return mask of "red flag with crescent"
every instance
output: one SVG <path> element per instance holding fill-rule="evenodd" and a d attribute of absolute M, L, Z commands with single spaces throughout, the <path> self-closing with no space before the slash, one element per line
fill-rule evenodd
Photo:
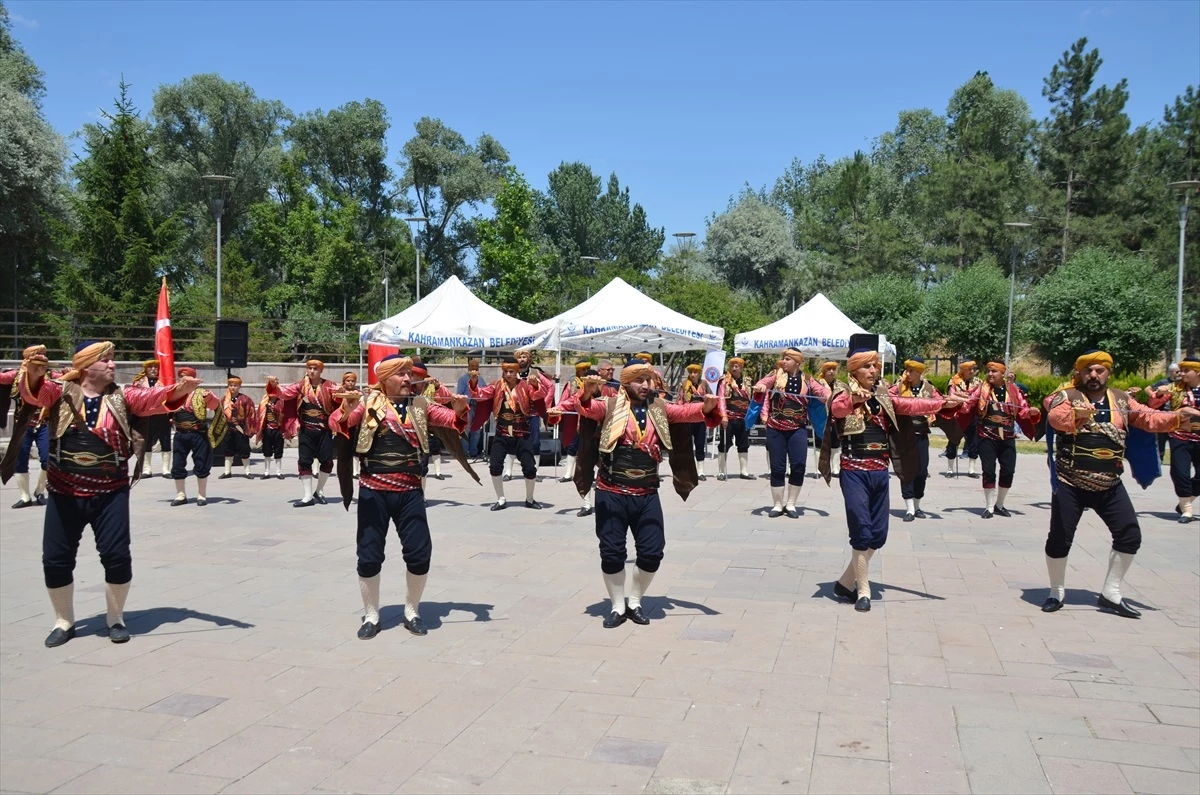
<path fill-rule="evenodd" d="M 155 330 L 155 357 L 159 362 L 160 366 L 159 383 L 163 385 L 171 385 L 176 384 L 173 340 L 170 316 L 168 291 L 165 276 L 162 281 L 158 303 Z"/>

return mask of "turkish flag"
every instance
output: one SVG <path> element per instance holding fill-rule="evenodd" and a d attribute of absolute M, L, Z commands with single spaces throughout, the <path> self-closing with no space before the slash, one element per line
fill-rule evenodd
<path fill-rule="evenodd" d="M 391 346 L 379 344 L 372 342 L 368 344 L 367 369 L 367 383 L 376 383 L 375 368 L 382 360 L 391 355 L 399 354 L 400 350 L 398 346 Z"/>
<path fill-rule="evenodd" d="M 174 351 L 169 306 L 169 299 L 165 276 L 162 281 L 157 310 L 157 316 L 155 328 L 155 353 L 160 365 L 159 384 L 164 385 L 174 385 L 176 381 L 175 374 Z"/>

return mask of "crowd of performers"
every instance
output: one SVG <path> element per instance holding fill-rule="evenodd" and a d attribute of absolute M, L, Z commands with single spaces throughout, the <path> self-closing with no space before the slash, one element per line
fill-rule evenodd
<path fill-rule="evenodd" d="M 563 478 L 580 494 L 580 517 L 594 515 L 603 582 L 610 601 L 603 626 L 649 622 L 641 602 L 664 558 L 666 534 L 659 493 L 664 456 L 674 491 L 684 500 L 704 480 L 707 433 L 716 431 L 718 481 L 728 480 L 728 451 L 736 448 L 739 479 L 753 479 L 748 464 L 750 427 L 761 417 L 770 461 L 771 517 L 798 518 L 815 406 L 828 418 L 819 437 L 819 472 L 828 485 L 837 474 L 845 508 L 851 560 L 832 588 L 859 611 L 871 610 L 869 567 L 888 537 L 891 469 L 900 477 L 906 523 L 927 517 L 921 506 L 928 475 L 931 428 L 947 429 L 951 463 L 960 442 L 981 469 L 985 518 L 1011 516 L 1004 503 L 1016 468 L 1016 428 L 1031 436 L 1040 414 L 999 361 L 986 362 L 984 380 L 975 362 L 964 363 L 943 397 L 925 377 L 925 361 L 910 357 L 893 385 L 884 380 L 873 336 L 852 337 L 843 381 L 836 361 L 822 364 L 819 378 L 805 373 L 803 353 L 788 348 L 767 375 L 753 383 L 741 358 L 733 358 L 713 391 L 694 364 L 673 392 L 646 352 L 616 368 L 612 361 L 580 361 L 556 399 L 557 384 L 524 351 L 502 362 L 500 379 L 482 384 L 476 359 L 453 391 L 429 375 L 419 357 L 392 355 L 376 365 L 373 382 L 361 389 L 352 371 L 336 383 L 323 377 L 324 363 L 312 358 L 301 381 L 282 385 L 272 376 L 257 404 L 241 391 L 241 379 L 231 376 L 221 394 L 205 389 L 193 368 L 180 367 L 175 385 L 161 384 L 158 361 L 148 360 L 129 386 L 116 385 L 113 343 L 84 342 L 67 369 L 51 372 L 44 345 L 29 346 L 18 369 L 0 373 L 0 418 L 15 404 L 13 440 L 0 464 L 0 480 L 16 478 L 21 497 L 14 509 L 44 504 L 43 571 L 56 622 L 45 642 L 51 648 L 74 638 L 73 571 L 83 530 L 91 525 L 105 575 L 108 637 L 117 644 L 130 638 L 122 615 L 131 580 L 129 489 L 150 469 L 152 449 L 159 446 L 162 474 L 175 480 L 174 507 L 188 504 L 186 477 L 196 477 L 196 506 L 207 505 L 207 480 L 214 464 L 230 479 L 236 466 L 249 479 L 252 441 L 263 450 L 266 478 L 281 477 L 284 444 L 295 439 L 301 493 L 297 508 L 328 503 L 324 490 L 336 464 L 338 496 L 348 510 L 357 484 L 357 574 L 365 613 L 357 635 L 368 640 L 379 632 L 380 575 L 389 528 L 395 525 L 406 569 L 404 626 L 415 635 L 427 634 L 418 610 L 433 556 L 425 499 L 426 477 L 440 478 L 443 452 L 478 482 L 479 434 L 492 425 L 488 470 L 497 497 L 490 510 L 506 510 L 512 463 L 519 461 L 526 509 L 541 509 L 535 495 L 540 427 L 560 424 L 567 464 Z M 1145 404 L 1108 384 L 1115 363 L 1107 353 L 1093 350 L 1078 357 L 1072 378 L 1045 399 L 1046 421 L 1058 439 L 1046 558 L 1050 589 L 1043 612 L 1063 607 L 1067 556 L 1084 509 L 1095 510 L 1112 534 L 1112 550 L 1099 607 L 1133 619 L 1140 614 L 1121 595 L 1121 583 L 1142 542 L 1139 523 L 1121 478 L 1129 429 L 1167 436 L 1179 521 L 1191 522 L 1200 492 L 1200 359 L 1183 359 L 1173 377 L 1152 387 Z M 29 460 L 36 444 L 42 473 L 31 490 Z M 628 535 L 635 549 L 633 572 L 626 573 Z"/>

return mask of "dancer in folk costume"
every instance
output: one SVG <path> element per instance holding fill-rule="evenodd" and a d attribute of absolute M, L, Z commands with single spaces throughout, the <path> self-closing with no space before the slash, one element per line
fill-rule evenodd
<path fill-rule="evenodd" d="M 1016 462 L 1015 432 L 1018 424 L 1025 429 L 1028 436 L 1032 439 L 1034 424 L 1040 416 L 1039 409 L 1029 407 L 1022 391 L 1015 386 L 1013 377 L 1002 362 L 992 361 L 987 363 L 987 378 L 968 399 L 968 406 L 973 410 L 978 437 L 977 448 L 982 467 L 982 482 L 984 493 L 984 519 L 995 516 L 1010 517 L 1010 513 L 1005 506 L 1005 499 L 1012 485 Z M 997 479 L 997 463 L 1000 467 Z"/>
<path fill-rule="evenodd" d="M 262 479 L 269 479 L 273 474 L 280 480 L 285 479 L 282 470 L 282 459 L 286 440 L 294 437 L 298 423 L 294 413 L 289 417 L 287 413 L 287 404 L 281 396 L 277 376 L 267 376 L 264 396 L 259 402 L 256 415 L 257 429 L 256 441 L 260 443 L 265 461 L 264 465 L 265 469 Z"/>
<path fill-rule="evenodd" d="M 226 418 L 221 409 L 221 399 L 207 389 L 199 388 L 191 392 L 189 400 L 173 412 L 172 419 L 176 432 L 173 448 L 173 464 L 171 473 L 177 492 L 176 497 L 170 504 L 177 507 L 187 504 L 186 485 L 188 455 L 192 458 L 193 473 L 197 481 L 197 506 L 207 506 L 207 480 L 211 471 L 214 448 L 219 450 L 226 433 Z M 193 367 L 181 367 L 178 372 L 182 379 L 197 379 L 197 373 Z M 211 410 L 213 415 L 210 421 L 208 414 Z"/>
<path fill-rule="evenodd" d="M 760 380 L 754 387 L 755 399 L 762 403 L 761 416 L 767 429 L 766 442 L 770 457 L 771 488 L 773 504 L 768 516 L 773 518 L 785 515 L 791 518 L 798 518 L 797 501 L 800 494 L 807 465 L 809 420 L 808 403 L 809 399 L 826 400 L 831 392 L 824 383 L 805 374 L 803 368 L 804 354 L 796 348 L 788 348 L 783 354 L 778 369 Z M 784 496 L 785 477 L 787 486 L 786 502 Z"/>
<path fill-rule="evenodd" d="M 480 388 L 477 377 L 469 382 L 470 396 L 480 405 L 490 405 L 496 421 L 496 430 L 491 442 L 489 469 L 497 499 L 490 510 L 497 511 L 507 508 L 503 477 L 505 457 L 511 455 L 520 460 L 525 481 L 525 506 L 534 509 L 543 508 L 534 498 L 536 482 L 536 468 L 533 443 L 531 437 L 531 423 L 536 416 L 537 408 L 545 399 L 543 384 L 536 370 L 531 370 L 524 380 L 519 377 L 519 362 L 511 357 L 502 363 L 502 379 Z M 477 411 L 471 428 L 482 428 L 488 418 L 488 413 Z"/>
<path fill-rule="evenodd" d="M 280 395 L 284 401 L 294 404 L 299 426 L 298 469 L 303 492 L 302 499 L 293 506 L 299 508 L 308 507 L 314 504 L 328 504 L 324 494 L 324 488 L 334 465 L 334 448 L 332 434 L 328 424 L 328 419 L 336 404 L 334 394 L 337 390 L 337 384 L 322 377 L 325 364 L 319 358 L 306 361 L 306 376 L 298 382 L 281 387 Z M 319 474 L 315 489 L 313 485 L 313 462 L 319 463 Z"/>
<path fill-rule="evenodd" d="M 658 399 L 652 386 L 655 373 L 647 363 L 631 359 L 620 372 L 621 390 L 615 398 L 599 398 L 603 380 L 599 377 L 586 379 L 583 391 L 550 411 L 558 416 L 567 411 L 579 411 L 581 442 L 576 478 L 577 489 L 584 494 L 596 480 L 596 527 L 603 578 L 611 603 L 603 627 L 614 628 L 629 620 L 642 625 L 650 623 L 642 607 L 642 599 L 660 566 L 665 553 L 665 528 L 660 500 L 658 467 L 665 449 L 669 455 L 673 487 L 685 499 L 698 483 L 691 447 L 691 423 L 702 421 L 715 428 L 721 420 L 717 396 L 705 395 L 701 401 L 678 405 Z M 631 587 L 626 591 L 627 534 L 634 536 L 636 554 Z"/>
<path fill-rule="evenodd" d="M 834 586 L 835 594 L 853 602 L 856 610 L 863 612 L 871 610 L 869 575 L 869 561 L 886 544 L 889 526 L 889 462 L 895 462 L 902 482 L 910 481 L 917 471 L 919 456 L 910 418 L 960 407 L 962 398 L 952 397 L 946 399 L 892 396 L 879 380 L 881 364 L 875 335 L 852 335 L 847 367 L 849 379 L 834 386 L 829 402 L 829 416 L 820 459 L 820 473 L 829 482 L 830 441 L 835 434 L 841 438 L 842 467 L 839 479 L 844 501 L 852 559 Z"/>
<path fill-rule="evenodd" d="M 911 522 L 918 518 L 923 519 L 927 516 L 921 507 L 921 501 L 924 497 L 928 477 L 930 422 L 930 415 L 917 415 L 912 417 L 912 423 L 918 457 L 917 470 L 911 481 L 901 483 L 901 491 L 905 504 L 904 522 Z M 924 376 L 926 369 L 925 360 L 918 355 L 905 360 L 903 374 L 889 390 L 892 396 L 904 398 L 941 399 L 940 393 Z"/>
<path fill-rule="evenodd" d="M 150 477 L 149 467 L 153 447 L 157 444 L 160 450 L 161 466 L 161 473 L 164 478 L 170 475 L 172 462 L 171 447 L 171 417 L 168 413 L 144 418 L 143 434 L 146 441 L 143 465 L 143 477 Z M 132 385 L 142 387 L 154 387 L 158 385 L 161 373 L 161 367 L 159 359 L 148 359 L 143 362 L 142 368 L 132 381 Z"/>
<path fill-rule="evenodd" d="M 258 412 L 253 400 L 247 395 L 241 392 L 242 378 L 235 376 L 227 378 L 227 392 L 222 398 L 222 411 L 225 415 L 227 428 L 224 441 L 219 453 L 224 465 L 224 471 L 218 479 L 232 478 L 232 467 L 241 463 L 245 478 L 251 478 L 250 439 L 258 433 Z"/>
<path fill-rule="evenodd" d="M 752 399 L 753 387 L 749 376 L 744 373 L 745 361 L 741 356 L 729 359 L 727 371 L 718 383 L 717 394 L 722 406 L 723 416 L 718 438 L 718 481 L 727 480 L 727 453 L 731 447 L 735 447 L 738 459 L 740 478 L 744 480 L 756 479 L 748 472 L 749 429 L 746 425 L 746 417 Z"/>
<path fill-rule="evenodd" d="M 90 524 L 105 573 L 106 627 L 111 643 L 126 643 L 130 638 L 123 613 L 133 574 L 130 547 L 129 487 L 140 478 L 142 437 L 131 429 L 129 418 L 167 412 L 185 404 L 200 380 L 185 376 L 174 386 L 141 387 L 116 385 L 113 342 L 82 342 L 72 359 L 72 368 L 56 380 L 46 379 L 47 364 L 30 360 L 20 386 L 24 407 L 16 426 L 22 433 L 35 412 L 45 411 L 50 431 L 52 452 L 49 458 L 49 497 L 43 534 L 43 575 L 55 616 L 55 626 L 44 642 L 47 647 L 58 647 L 75 637 L 73 587 L 78 548 L 85 528 Z M 136 461 L 131 481 L 128 465 L 130 459 Z"/>
<path fill-rule="evenodd" d="M 693 363 L 686 366 L 686 377 L 676 392 L 676 402 L 680 404 L 702 403 L 705 396 L 712 394 L 708 384 L 702 377 L 702 365 Z M 707 450 L 707 427 L 704 421 L 693 423 L 693 449 L 697 463 L 699 481 L 706 481 L 705 463 Z"/>
<path fill-rule="evenodd" d="M 1104 351 L 1090 351 L 1076 359 L 1073 382 L 1057 390 L 1049 399 L 1048 421 L 1058 436 L 1055 461 L 1057 483 L 1051 499 L 1050 530 L 1044 547 L 1051 591 L 1041 610 L 1054 613 L 1064 605 L 1067 560 L 1080 519 L 1085 509 L 1093 509 L 1109 529 L 1112 539 L 1107 574 L 1097 603 L 1102 610 L 1129 618 L 1139 618 L 1141 613 L 1122 598 L 1121 585 L 1143 541 L 1137 515 L 1121 478 L 1128 430 L 1132 427 L 1151 433 L 1189 433 L 1200 430 L 1200 410 L 1192 405 L 1180 405 L 1170 412 L 1154 412 L 1125 392 L 1107 387 L 1114 360 Z"/>
<path fill-rule="evenodd" d="M 15 474 L 20 497 L 11 508 L 18 509 L 34 506 L 44 506 L 47 501 L 46 489 L 49 453 L 49 429 L 43 412 L 36 412 L 29 419 L 24 431 L 19 437 L 15 434 L 10 438 L 3 465 L 10 465 Z M 14 408 L 14 418 L 21 414 L 23 403 L 21 396 L 21 382 L 25 380 L 29 363 L 48 366 L 47 346 L 38 344 L 24 348 L 22 362 L 19 368 L 0 372 L 0 429 L 5 426 L 10 402 Z M 37 447 L 40 473 L 35 488 L 30 492 L 29 466 L 32 450 Z"/>
<path fill-rule="evenodd" d="M 1175 508 L 1180 523 L 1190 523 L 1194 519 L 1197 500 L 1200 496 L 1200 430 L 1193 428 L 1172 430 L 1168 437 L 1171 454 L 1170 475 L 1178 502 Z M 1150 405 L 1155 408 L 1164 408 L 1175 411 L 1185 407 L 1200 407 L 1200 359 L 1188 357 L 1179 362 L 1179 378 L 1167 387 L 1159 390 L 1150 400 Z"/>

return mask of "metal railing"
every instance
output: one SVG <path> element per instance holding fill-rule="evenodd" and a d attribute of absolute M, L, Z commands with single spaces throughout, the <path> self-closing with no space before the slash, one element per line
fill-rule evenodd
<path fill-rule="evenodd" d="M 155 315 L 88 312 L 58 314 L 48 310 L 0 308 L 0 317 L 8 321 L 0 325 L 0 358 L 20 359 L 22 350 L 30 344 L 46 344 L 51 361 L 70 360 L 77 343 L 90 339 L 112 340 L 120 358 L 128 360 L 152 357 L 154 352 Z M 335 361 L 356 361 L 358 357 L 357 334 L 359 325 L 374 321 L 354 319 L 332 321 L 323 319 L 249 318 L 248 359 L 252 361 L 302 361 L 310 356 Z M 216 317 L 179 315 L 172 317 L 172 333 L 177 360 L 209 361 L 213 357 Z"/>

